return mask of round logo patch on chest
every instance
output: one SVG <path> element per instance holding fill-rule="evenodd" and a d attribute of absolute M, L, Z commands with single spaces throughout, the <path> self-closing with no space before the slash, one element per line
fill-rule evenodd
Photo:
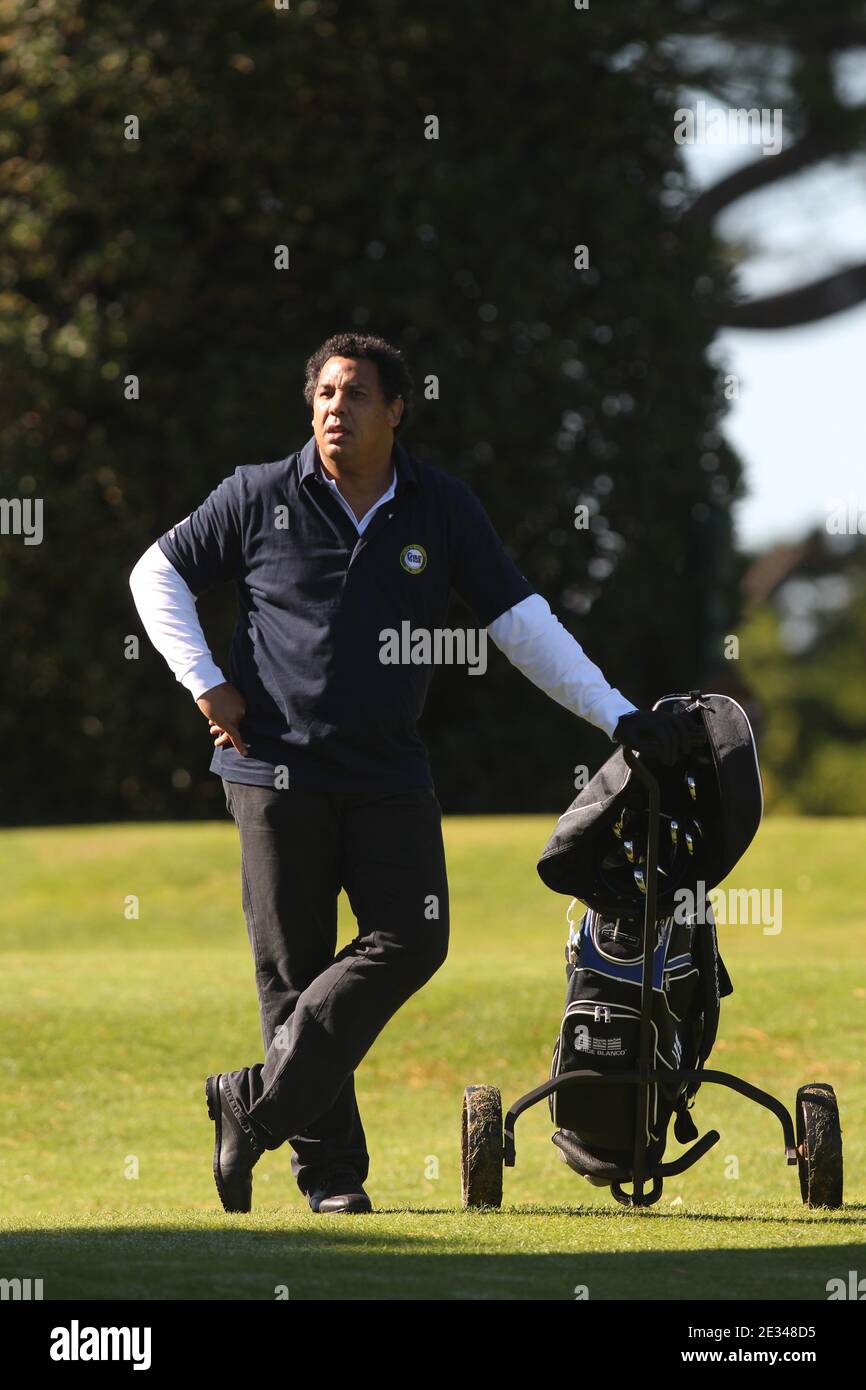
<path fill-rule="evenodd" d="M 417 574 L 424 570 L 427 564 L 427 553 L 423 546 L 416 544 L 410 544 L 403 548 L 400 557 L 400 563 L 407 572 Z"/>

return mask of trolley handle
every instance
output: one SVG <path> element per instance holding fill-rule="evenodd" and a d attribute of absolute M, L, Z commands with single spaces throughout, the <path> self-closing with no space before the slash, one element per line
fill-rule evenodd
<path fill-rule="evenodd" d="M 631 748 L 624 746 L 623 751 L 625 760 L 631 769 L 636 772 L 639 778 L 650 791 L 659 789 L 658 780 L 647 766 L 645 761 Z"/>
<path fill-rule="evenodd" d="M 628 764 L 648 789 L 649 797 L 648 835 L 646 857 L 646 891 L 644 907 L 644 943 L 641 982 L 641 1012 L 639 1030 L 638 1070 L 642 1079 L 635 1088 L 635 1136 L 633 1160 L 633 1202 L 638 1205 L 643 1204 L 644 1186 L 648 1171 L 647 1136 L 649 1117 L 649 1088 L 652 1008 L 653 1004 L 653 967 L 656 921 L 658 845 L 660 807 L 660 783 L 633 749 L 624 748 L 624 756 Z"/>

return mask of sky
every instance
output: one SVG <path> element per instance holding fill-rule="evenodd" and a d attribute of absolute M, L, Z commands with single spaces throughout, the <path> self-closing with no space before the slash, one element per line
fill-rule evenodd
<path fill-rule="evenodd" d="M 801 537 L 808 527 L 825 524 L 829 506 L 853 496 L 856 510 L 866 509 L 866 304 L 816 323 L 781 331 L 721 331 L 711 354 L 738 378 L 739 398 L 732 400 L 723 430 L 743 461 L 748 497 L 734 508 L 738 545 L 747 550 Z M 800 285 L 866 259 L 866 159 L 861 156 L 819 165 L 814 171 L 783 180 L 776 188 L 745 197 L 719 217 L 715 227 L 725 237 L 747 238 L 751 250 L 738 281 L 749 297 Z M 682 145 L 687 170 L 695 190 L 715 181 L 738 164 L 770 157 L 752 145 L 705 144 Z"/>

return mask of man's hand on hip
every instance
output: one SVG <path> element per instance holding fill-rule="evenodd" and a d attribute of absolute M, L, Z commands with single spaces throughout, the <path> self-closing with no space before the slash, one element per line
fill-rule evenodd
<path fill-rule="evenodd" d="M 241 755 L 247 756 L 249 750 L 240 732 L 240 725 L 246 713 L 246 702 L 242 694 L 230 682 L 223 682 L 202 694 L 195 702 L 209 721 L 209 730 L 214 739 L 214 747 L 219 748 L 234 746 Z"/>

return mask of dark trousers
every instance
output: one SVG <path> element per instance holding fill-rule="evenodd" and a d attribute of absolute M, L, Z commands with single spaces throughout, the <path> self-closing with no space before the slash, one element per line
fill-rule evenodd
<path fill-rule="evenodd" d="M 309 1193 L 331 1171 L 348 1168 L 362 1183 L 368 1175 L 369 1157 L 355 1094 L 353 1073 L 390 1017 L 446 960 L 449 932 L 448 890 L 439 804 L 433 790 L 422 789 L 383 795 L 324 793 L 223 782 L 227 805 L 238 826 L 241 846 L 243 907 L 254 960 L 265 1061 L 227 1073 L 234 1114 L 264 1149 L 275 1149 L 288 1140 L 295 1152 L 291 1165 L 302 1192 Z M 355 938 L 337 954 L 337 898 L 344 887 L 360 930 Z"/>

